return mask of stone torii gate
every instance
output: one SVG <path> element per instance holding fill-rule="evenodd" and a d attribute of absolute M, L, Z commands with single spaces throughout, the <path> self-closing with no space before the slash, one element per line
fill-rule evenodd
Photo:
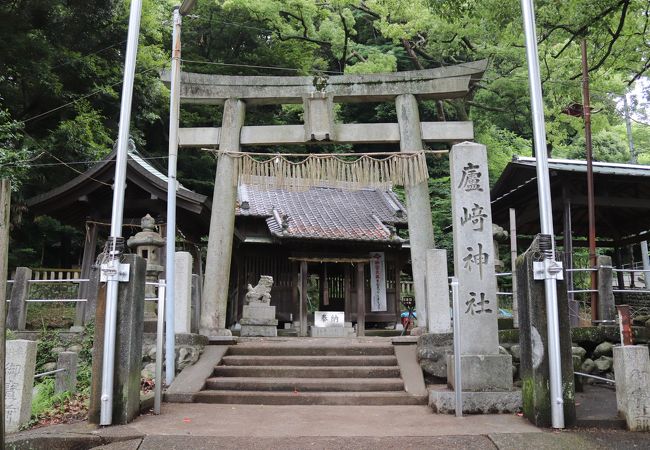
<path fill-rule="evenodd" d="M 332 76 L 328 78 L 253 76 L 229 76 L 181 73 L 181 102 L 200 104 L 225 104 L 221 128 L 183 128 L 179 130 L 179 147 L 211 147 L 230 152 L 240 152 L 243 146 L 263 146 L 317 143 L 400 143 L 400 152 L 417 152 L 423 150 L 425 142 L 453 143 L 474 139 L 473 122 L 420 122 L 417 100 L 432 99 L 450 99 L 464 97 L 486 69 L 486 60 L 453 66 L 424 70 L 381 74 Z M 220 157 L 216 172 L 205 276 L 201 306 L 200 333 L 209 336 L 229 335 L 226 326 L 226 314 L 236 206 L 236 189 L 233 184 L 234 162 L 230 157 Z M 427 324 L 427 278 L 426 259 L 427 250 L 435 248 L 428 185 L 425 181 L 406 188 L 406 199 L 417 314 L 420 324 Z M 364 124 L 343 124 L 334 122 L 333 103 L 395 101 L 398 123 Z M 300 104 L 304 105 L 304 125 L 244 126 L 246 105 L 257 104 Z M 443 293 L 447 289 L 445 277 L 430 277 L 444 284 Z M 161 74 L 163 81 L 170 82 L 169 72 Z"/>

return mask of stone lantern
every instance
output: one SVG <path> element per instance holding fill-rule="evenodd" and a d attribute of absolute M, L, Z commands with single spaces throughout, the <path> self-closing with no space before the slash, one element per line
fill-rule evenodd
<path fill-rule="evenodd" d="M 146 283 L 152 282 L 156 283 L 164 268 L 161 264 L 161 250 L 165 243 L 164 238 L 154 230 L 155 226 L 155 219 L 148 214 L 141 219 L 142 230 L 127 240 L 127 246 L 147 261 L 146 270 Z M 145 320 L 156 319 L 156 308 L 154 302 L 145 302 Z M 157 297 L 155 286 L 147 284 L 145 287 L 145 298 Z"/>

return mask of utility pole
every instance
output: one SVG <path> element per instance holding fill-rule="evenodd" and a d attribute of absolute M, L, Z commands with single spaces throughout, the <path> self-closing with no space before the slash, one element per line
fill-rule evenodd
<path fill-rule="evenodd" d="M 10 180 L 8 179 L 0 179 L 0 319 L 0 360 L 0 364 L 2 368 L 0 371 L 0 448 L 5 449 L 5 406 L 4 397 L 5 393 L 4 389 L 5 383 L 5 351 L 6 329 L 5 325 L 6 309 L 6 284 L 8 272 L 8 259 L 10 216 L 11 186 Z"/>
<path fill-rule="evenodd" d="M 171 72 L 170 101 L 170 117 L 168 155 L 167 221 L 166 234 L 166 297 L 165 301 L 166 321 L 165 334 L 166 373 L 165 380 L 167 386 L 171 384 L 175 376 L 175 267 L 176 208 L 176 198 L 178 185 L 177 178 L 178 138 L 180 105 L 181 43 L 181 34 L 182 16 L 187 15 L 195 4 L 197 0 L 184 0 L 182 5 L 173 9 L 173 18 Z"/>
<path fill-rule="evenodd" d="M 594 195 L 592 142 L 590 97 L 589 90 L 589 78 L 587 58 L 586 39 L 581 39 L 582 73 L 583 113 L 585 128 L 586 156 L 587 168 L 587 192 L 588 214 L 588 243 L 590 267 L 595 269 L 597 263 L 596 250 L 595 215 Z M 591 312 L 592 322 L 597 321 L 598 317 L 597 274 L 594 270 L 590 272 L 590 282 Z"/>
<path fill-rule="evenodd" d="M 142 0 L 132 0 L 130 9 L 130 13 L 121 100 L 120 115 L 113 195 L 112 211 L 110 235 L 108 241 L 110 248 L 107 262 L 100 267 L 107 284 L 105 329 L 102 368 L 101 401 L 100 425 L 112 425 L 113 397 L 113 386 L 115 363 L 115 345 L 117 318 L 117 302 L 119 282 L 125 269 L 120 263 L 120 258 L 124 244 L 124 240 L 122 236 L 122 228 L 124 204 L 124 193 L 126 186 L 126 171 L 128 152 L 130 123 L 134 80 L 142 5 Z"/>
<path fill-rule="evenodd" d="M 543 275 L 534 279 L 543 279 L 545 288 L 545 300 L 547 319 L 548 351 L 551 413 L 552 427 L 560 429 L 565 427 L 563 401 L 557 291 L 557 277 L 562 274 L 562 265 L 555 260 L 555 240 L 553 226 L 552 207 L 544 115 L 535 23 L 534 7 L 532 0 L 521 0 L 525 37 L 526 51 L 531 99 L 531 106 L 535 148 L 541 235 L 540 239 L 544 244 Z"/>

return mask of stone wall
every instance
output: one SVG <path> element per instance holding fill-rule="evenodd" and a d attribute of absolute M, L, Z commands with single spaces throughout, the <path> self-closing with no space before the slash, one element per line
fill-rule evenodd
<path fill-rule="evenodd" d="M 176 359 L 175 364 L 176 374 L 180 373 L 183 369 L 196 363 L 208 342 L 207 337 L 196 334 L 186 333 L 176 335 L 175 346 Z M 142 369 L 141 374 L 143 378 L 148 378 L 153 379 L 155 375 L 156 347 L 156 334 L 152 333 L 147 333 L 144 335 L 143 350 Z M 163 369 L 165 365 L 163 361 Z"/>
<path fill-rule="evenodd" d="M 613 372 L 612 349 L 613 345 L 621 343 L 618 327 L 601 326 L 601 327 L 572 328 L 572 351 L 575 371 L 597 375 L 610 379 L 614 378 Z M 426 334 L 418 338 L 417 357 L 428 384 L 446 384 L 446 355 L 453 355 L 453 338 L 451 333 L 447 334 Z M 515 387 L 520 387 L 519 368 L 521 354 L 519 344 L 519 329 L 509 329 L 499 331 L 500 352 L 512 355 L 514 383 Z M 635 325 L 643 322 L 644 326 L 633 326 L 633 332 L 635 344 L 649 345 L 650 341 L 650 317 L 645 321 L 641 318 L 635 320 Z"/>

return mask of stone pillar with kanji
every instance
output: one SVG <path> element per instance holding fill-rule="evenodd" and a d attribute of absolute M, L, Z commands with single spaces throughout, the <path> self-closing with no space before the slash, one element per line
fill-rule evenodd
<path fill-rule="evenodd" d="M 459 283 L 460 308 L 461 374 L 463 391 L 498 391 L 511 389 L 513 380 L 511 355 L 499 354 L 498 329 L 497 323 L 498 307 L 496 293 L 495 262 L 497 258 L 493 243 L 487 157 L 486 146 L 474 143 L 466 142 L 452 146 L 450 154 L 450 171 L 451 177 L 454 271 Z M 448 381 L 453 387 L 454 379 L 454 369 L 453 358 L 448 359 Z"/>

